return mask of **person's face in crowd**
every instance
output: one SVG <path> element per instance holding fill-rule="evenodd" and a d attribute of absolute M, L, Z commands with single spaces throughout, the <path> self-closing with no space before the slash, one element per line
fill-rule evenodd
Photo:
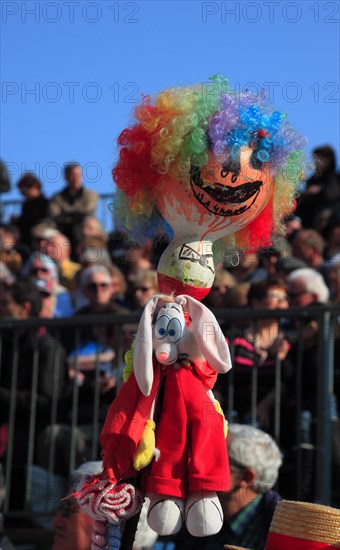
<path fill-rule="evenodd" d="M 70 257 L 71 252 L 70 243 L 67 238 L 63 235 L 55 235 L 47 240 L 45 249 L 45 253 L 57 263 L 59 263 Z"/>
<path fill-rule="evenodd" d="M 29 302 L 25 302 L 22 304 L 18 304 L 13 298 L 10 288 L 3 287 L 1 292 L 0 303 L 0 318 L 21 319 L 27 319 L 29 316 L 30 306 Z"/>
<path fill-rule="evenodd" d="M 295 257 L 303 260 L 306 261 L 310 259 L 310 254 L 312 253 L 312 249 L 308 245 L 305 238 L 303 233 L 300 232 L 299 234 L 294 237 L 291 244 L 292 248 L 292 252 Z"/>
<path fill-rule="evenodd" d="M 279 256 L 272 254 L 264 256 L 263 255 L 262 262 L 263 267 L 270 276 L 274 276 L 276 272 L 276 267 L 275 267 Z"/>
<path fill-rule="evenodd" d="M 10 231 L 6 230 L 6 228 L 0 228 L 0 245 L 2 250 L 11 251 L 15 245 L 16 244 L 16 240 L 14 234 Z"/>
<path fill-rule="evenodd" d="M 313 293 L 306 290 L 306 286 L 303 280 L 296 280 L 287 282 L 288 287 L 287 288 L 290 305 L 294 306 L 298 306 L 302 307 L 307 306 L 317 300 L 317 296 Z"/>
<path fill-rule="evenodd" d="M 32 238 L 32 249 L 37 252 L 45 253 L 47 244 L 47 240 L 41 236 L 39 235 L 33 235 Z"/>
<path fill-rule="evenodd" d="M 41 192 L 39 187 L 37 185 L 31 184 L 25 184 L 20 187 L 20 191 L 23 196 L 24 196 L 26 200 L 31 200 L 40 196 Z"/>
<path fill-rule="evenodd" d="M 76 191 L 82 188 L 82 170 L 80 166 L 74 166 L 70 171 L 67 177 L 67 183 L 70 190 Z"/>
<path fill-rule="evenodd" d="M 211 288 L 211 289 L 206 299 L 206 303 L 209 308 L 220 308 L 224 307 L 224 301 L 225 295 L 228 289 L 228 288 L 221 284 L 222 285 L 216 285 L 214 284 Z"/>
<path fill-rule="evenodd" d="M 84 221 L 82 225 L 82 232 L 84 237 L 87 238 L 94 237 L 100 235 L 101 235 L 102 231 L 99 223 L 97 219 L 93 217 L 89 217 L 84 220 Z"/>
<path fill-rule="evenodd" d="M 91 539 L 93 527 L 92 519 L 84 512 L 74 500 L 70 499 L 63 502 L 53 519 L 52 524 L 55 531 L 53 546 L 51 550 L 90 550 L 91 546 Z"/>
<path fill-rule="evenodd" d="M 55 306 L 55 297 L 52 295 L 44 293 L 42 293 L 42 306 L 39 315 L 40 318 L 53 318 L 54 314 Z"/>
<path fill-rule="evenodd" d="M 259 264 L 258 258 L 256 253 L 247 253 L 241 255 L 240 258 L 239 266 L 244 269 L 247 270 L 251 270 L 255 271 L 257 268 Z"/>
<path fill-rule="evenodd" d="M 303 230 L 294 237 L 291 244 L 292 248 L 292 254 L 297 258 L 301 259 L 309 266 L 313 266 L 316 261 L 321 254 L 322 257 L 322 250 L 318 248 L 316 244 L 310 242 L 310 238 Z"/>
<path fill-rule="evenodd" d="M 145 281 L 137 282 L 134 290 L 136 302 L 138 308 L 144 308 L 149 301 L 154 295 L 158 290 L 151 282 L 152 281 Z"/>
<path fill-rule="evenodd" d="M 112 296 L 113 296 L 123 293 L 122 284 L 121 278 L 117 275 L 113 274 L 112 279 L 112 284 L 111 282 L 112 290 Z"/>
<path fill-rule="evenodd" d="M 84 290 L 84 293 L 87 298 L 92 306 L 103 306 L 109 304 L 113 293 L 113 286 L 111 281 L 106 274 L 101 272 L 92 273 L 90 277 Z"/>
<path fill-rule="evenodd" d="M 287 236 L 289 236 L 298 231 L 302 228 L 301 218 L 295 217 L 287 221 L 286 226 L 286 232 Z"/>
<path fill-rule="evenodd" d="M 340 225 L 333 228 L 330 233 L 328 241 L 330 246 L 334 247 L 338 247 L 340 250 Z"/>
<path fill-rule="evenodd" d="M 331 292 L 335 297 L 340 298 L 340 264 L 336 264 L 338 265 L 333 265 L 329 267 L 327 275 L 329 286 Z"/>
<path fill-rule="evenodd" d="M 139 271 L 144 271 L 151 270 L 153 267 L 149 259 L 143 256 L 139 256 L 140 252 L 138 250 L 137 252 L 133 251 L 133 252 L 129 253 L 128 264 L 129 262 L 129 271 L 127 277 L 129 281 L 133 283 L 137 279 Z"/>
<path fill-rule="evenodd" d="M 39 258 L 35 258 L 32 263 L 29 274 L 31 276 L 49 281 L 53 280 L 52 272 L 51 271 L 46 264 L 43 263 Z"/>
<path fill-rule="evenodd" d="M 234 511 L 235 512 L 249 503 L 256 495 L 251 486 L 255 478 L 255 473 L 253 469 L 247 468 L 240 464 L 235 462 L 231 457 L 229 462 L 230 466 L 230 490 L 222 495 L 222 504 L 224 512 L 228 517 L 228 512 Z"/>
<path fill-rule="evenodd" d="M 272 286 L 274 287 L 269 287 L 264 298 L 263 302 L 263 306 L 269 309 L 287 309 L 289 305 L 288 302 L 288 297 L 286 291 L 282 287 Z"/>
<path fill-rule="evenodd" d="M 323 156 L 319 154 L 314 154 L 313 157 L 315 165 L 315 174 L 320 175 L 325 171 L 329 169 L 332 165 L 332 159 L 329 157 Z"/>

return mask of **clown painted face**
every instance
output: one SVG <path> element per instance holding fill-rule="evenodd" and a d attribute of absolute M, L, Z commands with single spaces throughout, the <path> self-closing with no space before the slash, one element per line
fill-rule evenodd
<path fill-rule="evenodd" d="M 179 225 L 176 221 L 179 213 L 184 214 L 187 222 L 185 228 L 194 229 L 199 233 L 201 228 L 203 233 L 208 229 L 210 234 L 216 239 L 241 229 L 257 217 L 265 206 L 273 192 L 273 178 L 268 167 L 254 160 L 253 150 L 249 147 L 243 147 L 240 152 L 239 162 L 226 164 L 220 162 L 211 154 L 208 163 L 203 168 L 191 167 L 189 186 L 183 182 L 170 182 L 174 197 L 161 196 L 158 205 L 159 210 L 177 233 Z"/>
<path fill-rule="evenodd" d="M 214 260 L 212 252 L 212 243 L 216 240 L 244 228 L 260 214 L 273 193 L 273 177 L 268 166 L 257 161 L 252 147 L 241 147 L 239 161 L 227 164 L 220 161 L 211 153 L 208 163 L 201 169 L 192 167 L 188 181 L 169 179 L 157 202 L 157 206 L 161 214 L 170 224 L 174 231 L 174 239 L 159 262 L 158 271 L 194 286 L 210 287 L 214 277 Z"/>
<path fill-rule="evenodd" d="M 220 179 L 221 183 L 215 180 L 215 171 L 209 167 L 201 171 L 193 169 L 191 175 L 190 183 L 195 197 L 202 206 L 212 213 L 222 217 L 236 216 L 240 215 L 249 210 L 259 196 L 260 190 L 263 184 L 263 180 L 250 180 L 244 183 L 238 183 L 240 176 L 239 172 L 232 170 L 225 165 L 220 172 Z"/>

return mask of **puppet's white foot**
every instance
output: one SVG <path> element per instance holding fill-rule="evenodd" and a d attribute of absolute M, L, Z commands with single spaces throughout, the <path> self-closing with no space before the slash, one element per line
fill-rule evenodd
<path fill-rule="evenodd" d="M 202 537 L 212 535 L 217 533 L 221 530 L 223 523 L 223 513 L 220 502 L 215 492 L 200 492 L 191 493 L 187 499 L 185 509 L 185 520 L 186 526 L 190 534 L 197 537 Z"/>
<path fill-rule="evenodd" d="M 164 536 L 171 535 L 179 532 L 182 526 L 184 517 L 184 503 L 181 499 L 173 497 L 168 497 L 164 495 L 155 494 L 150 496 L 150 504 L 147 515 L 148 525 L 157 533 Z"/>

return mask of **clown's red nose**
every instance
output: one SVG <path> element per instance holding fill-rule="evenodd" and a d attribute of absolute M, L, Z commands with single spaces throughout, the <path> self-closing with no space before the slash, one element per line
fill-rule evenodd
<path fill-rule="evenodd" d="M 164 363 L 168 360 L 169 354 L 165 352 L 161 352 L 158 356 L 158 360 L 162 363 Z"/>

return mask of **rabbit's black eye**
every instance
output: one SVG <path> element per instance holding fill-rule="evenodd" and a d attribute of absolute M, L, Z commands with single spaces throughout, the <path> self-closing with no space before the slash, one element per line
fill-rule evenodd
<path fill-rule="evenodd" d="M 165 337 L 167 333 L 167 329 L 169 324 L 169 317 L 166 315 L 162 315 L 157 321 L 154 328 L 154 333 L 156 338 L 161 339 Z"/>
<path fill-rule="evenodd" d="M 170 342 L 174 343 L 176 342 L 181 338 L 183 330 L 181 322 L 176 318 L 174 318 L 170 320 L 168 327 L 168 335 Z"/>

